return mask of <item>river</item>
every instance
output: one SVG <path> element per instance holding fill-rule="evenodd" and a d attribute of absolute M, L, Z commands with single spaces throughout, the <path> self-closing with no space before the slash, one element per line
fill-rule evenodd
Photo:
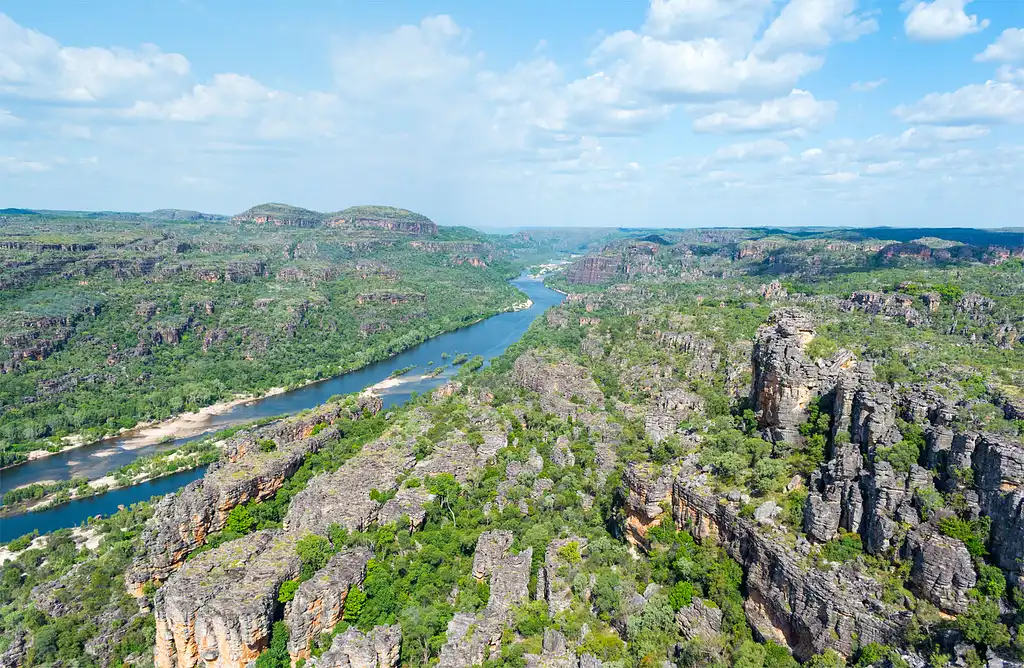
<path fill-rule="evenodd" d="M 387 379 L 395 369 L 416 366 L 409 373 L 410 380 L 381 393 L 385 408 L 404 403 L 414 391 L 419 393 L 443 385 L 457 370 L 450 367 L 436 377 L 415 379 L 435 367 L 427 365 L 431 360 L 438 366 L 450 361 L 441 359 L 441 353 L 481 355 L 488 361 L 498 356 L 519 339 L 536 317 L 563 300 L 563 295 L 545 287 L 540 280 L 523 276 L 510 282 L 529 296 L 533 306 L 520 311 L 502 313 L 472 325 L 434 337 L 402 353 L 355 371 L 290 391 L 241 404 L 209 420 L 207 432 L 267 417 L 294 413 L 322 404 L 331 396 L 358 392 Z M 128 447 L 132 436 L 126 435 L 50 455 L 0 472 L 0 492 L 34 482 L 65 479 L 77 476 L 98 478 L 141 456 L 172 448 L 202 436 L 197 435 L 161 444 L 142 447 Z M 114 513 L 118 507 L 172 492 L 202 475 L 202 469 L 179 473 L 154 481 L 109 492 L 95 497 L 71 502 L 49 510 L 22 514 L 0 519 L 0 543 L 37 529 L 41 533 L 76 526 L 92 515 Z"/>

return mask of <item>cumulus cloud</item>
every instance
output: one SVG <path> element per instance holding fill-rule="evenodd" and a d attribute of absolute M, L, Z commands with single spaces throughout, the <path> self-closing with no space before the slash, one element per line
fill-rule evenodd
<path fill-rule="evenodd" d="M 716 150 L 712 157 L 714 161 L 723 162 L 765 161 L 784 156 L 789 150 L 788 145 L 782 141 L 771 139 L 756 140 L 758 141 L 736 143 L 723 146 Z"/>
<path fill-rule="evenodd" d="M 784 131 L 817 129 L 832 120 L 837 106 L 835 102 L 816 100 L 811 92 L 795 89 L 787 96 L 770 100 L 757 104 L 738 102 L 725 103 L 719 106 L 719 110 L 699 117 L 693 123 L 694 129 L 699 132 L 718 133 L 732 133 Z"/>
<path fill-rule="evenodd" d="M 876 89 L 883 85 L 888 80 L 884 77 L 880 78 L 880 79 L 871 81 L 855 82 L 850 86 L 851 90 L 855 92 L 868 92 Z"/>
<path fill-rule="evenodd" d="M 305 135 L 330 135 L 333 127 L 332 116 L 338 107 L 338 99 L 335 95 L 315 92 L 301 95 L 270 89 L 251 77 L 232 73 L 216 74 L 209 84 L 196 84 L 191 91 L 167 102 L 138 101 L 124 113 L 131 118 L 193 123 L 220 120 L 256 120 L 256 135 L 262 138 L 288 138 Z"/>
<path fill-rule="evenodd" d="M 975 56 L 975 60 L 981 62 L 989 61 L 1010 62 L 1024 61 L 1024 29 L 1016 28 L 1008 28 L 991 44 L 981 53 Z"/>
<path fill-rule="evenodd" d="M 82 48 L 62 46 L 52 38 L 18 24 L 5 14 L 0 13 L 0 93 L 32 99 L 82 103 L 90 103 L 145 94 L 157 94 L 177 90 L 190 69 L 188 60 L 180 54 L 164 53 L 154 45 L 144 45 L 137 51 L 121 48 L 110 49 L 97 47 Z"/>
<path fill-rule="evenodd" d="M 823 49 L 835 41 L 851 41 L 878 30 L 877 21 L 872 17 L 857 13 L 857 0 L 791 0 L 781 11 L 779 15 L 766 29 L 762 38 L 755 48 L 755 53 L 762 54 L 782 53 L 786 51 Z"/>
<path fill-rule="evenodd" d="M 382 35 L 368 35 L 338 42 L 334 48 L 332 63 L 337 84 L 346 94 L 377 99 L 390 95 L 408 95 L 414 89 L 426 87 L 433 88 L 456 80 L 472 66 L 472 59 L 462 50 L 468 33 L 447 15 L 425 17 L 418 25 L 405 25 Z"/>
<path fill-rule="evenodd" d="M 686 39 L 697 37 L 713 37 L 749 40 L 765 22 L 766 13 L 771 9 L 773 0 L 651 0 L 644 29 L 645 33 L 661 38 Z"/>
<path fill-rule="evenodd" d="M 963 87 L 951 93 L 931 93 L 915 103 L 896 107 L 894 114 L 905 122 L 918 123 L 947 124 L 951 125 L 969 123 L 1024 123 L 1024 91 L 1011 83 L 994 81 L 989 81 L 983 84 L 974 84 Z"/>
<path fill-rule="evenodd" d="M 903 9 L 909 7 L 909 13 L 904 22 L 905 32 L 911 39 L 921 41 L 944 41 L 954 39 L 983 30 L 991 23 L 988 19 L 979 19 L 976 14 L 967 15 L 965 8 L 972 0 L 944 0 L 920 1 L 915 4 L 911 0 L 902 4 Z"/>

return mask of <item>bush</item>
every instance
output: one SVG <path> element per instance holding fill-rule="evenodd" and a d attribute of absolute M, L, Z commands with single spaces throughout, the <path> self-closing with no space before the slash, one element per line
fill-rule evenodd
<path fill-rule="evenodd" d="M 956 618 L 956 625 L 966 638 L 972 642 L 995 648 L 1007 645 L 1010 640 L 1009 632 L 1006 626 L 1001 623 L 999 606 L 993 599 L 977 596 L 968 606 L 967 610 Z"/>
<path fill-rule="evenodd" d="M 21 536 L 10 541 L 7 546 L 10 551 L 17 552 L 26 549 L 39 534 L 38 529 L 32 532 Z"/>
<path fill-rule="evenodd" d="M 968 521 L 955 517 L 946 517 L 939 521 L 939 529 L 943 535 L 961 540 L 965 545 L 972 556 L 980 558 L 987 554 L 986 543 L 990 532 L 991 518 L 983 517 L 973 521 Z"/>
<path fill-rule="evenodd" d="M 861 537 L 856 533 L 841 531 L 840 536 L 829 541 L 822 546 L 821 551 L 821 557 L 832 562 L 844 563 L 852 560 L 863 554 L 863 546 Z"/>
<path fill-rule="evenodd" d="M 299 584 L 298 580 L 289 580 L 282 583 L 279 589 L 278 600 L 281 603 L 286 603 L 293 600 Z"/>
<path fill-rule="evenodd" d="M 277 446 L 276 442 L 268 438 L 264 438 L 266 439 L 261 439 L 258 443 L 258 447 L 261 452 L 271 452 L 276 450 Z"/>
<path fill-rule="evenodd" d="M 684 607 L 690 606 L 695 593 L 693 584 L 687 581 L 683 581 L 675 584 L 668 594 L 668 600 L 674 611 L 677 611 Z"/>

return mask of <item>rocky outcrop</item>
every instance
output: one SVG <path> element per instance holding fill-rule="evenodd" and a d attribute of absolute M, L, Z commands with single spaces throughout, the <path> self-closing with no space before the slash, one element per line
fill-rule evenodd
<path fill-rule="evenodd" d="M 330 648 L 321 656 L 306 663 L 309 668 L 396 668 L 399 663 L 402 635 L 400 626 L 396 624 L 391 626 L 377 626 L 366 635 L 353 627 L 335 637 Z"/>
<path fill-rule="evenodd" d="M 368 304 L 388 304 L 395 305 L 416 302 L 425 302 L 426 296 L 421 293 L 378 292 L 357 295 L 356 300 L 357 304 L 361 305 Z"/>
<path fill-rule="evenodd" d="M 1024 445 L 1019 441 L 986 433 L 979 434 L 967 433 L 954 439 L 950 465 L 955 468 L 960 464 L 957 455 L 961 442 L 964 455 L 972 450 L 974 476 L 981 510 L 992 519 L 989 549 L 993 561 L 1014 576 L 1019 587 L 1024 588 Z"/>
<path fill-rule="evenodd" d="M 680 388 L 674 388 L 659 393 L 652 402 L 652 406 L 644 418 L 645 430 L 652 440 L 659 443 L 675 433 L 677 425 L 682 421 L 690 418 L 693 414 L 703 412 L 706 403 L 701 396 Z"/>
<path fill-rule="evenodd" d="M 241 224 L 246 223 L 260 225 L 268 224 L 277 226 L 311 228 L 321 225 L 323 218 L 323 214 L 298 207 L 285 204 L 273 203 L 268 203 L 255 206 L 231 218 L 231 222 Z"/>
<path fill-rule="evenodd" d="M 846 443 L 835 445 L 833 458 L 810 475 L 808 500 L 805 506 L 804 528 L 810 538 L 822 542 L 828 541 L 835 536 L 840 528 L 853 533 L 860 533 L 863 514 L 863 502 L 859 480 L 862 467 L 862 457 L 857 444 Z"/>
<path fill-rule="evenodd" d="M 605 398 L 586 368 L 569 362 L 550 363 L 540 355 L 532 350 L 519 356 L 515 362 L 513 374 L 515 379 L 520 385 L 541 395 L 541 405 L 543 409 L 563 417 L 579 415 L 590 405 L 602 405 Z"/>
<path fill-rule="evenodd" d="M 523 656 L 527 668 L 597 668 L 601 667 L 601 662 L 591 655 L 585 655 L 578 659 L 575 652 L 562 633 L 552 628 L 547 628 L 544 633 L 541 654 L 527 654 Z"/>
<path fill-rule="evenodd" d="M 675 620 L 680 633 L 688 640 L 697 640 L 710 641 L 714 639 L 722 632 L 723 612 L 716 606 L 707 604 L 704 600 L 694 597 L 690 606 L 684 606 L 676 613 Z"/>
<path fill-rule="evenodd" d="M 773 313 L 767 324 L 759 328 L 752 355 L 754 377 L 751 398 L 760 426 L 770 440 L 797 443 L 802 440 L 797 428 L 807 417 L 809 404 L 816 397 L 830 393 L 835 387 L 841 371 L 853 365 L 852 356 L 841 350 L 828 360 L 812 361 L 805 351 L 807 344 L 815 337 L 813 325 L 808 316 L 796 310 L 787 309 Z"/>
<path fill-rule="evenodd" d="M 157 593 L 155 602 L 156 640 L 154 662 L 157 668 L 192 668 L 199 665 L 220 668 L 242 668 L 255 659 L 268 645 L 278 590 L 283 582 L 298 576 L 300 562 L 295 553 L 294 537 L 288 537 L 278 531 L 260 531 L 221 546 L 187 562 Z"/>
<path fill-rule="evenodd" d="M 954 613 L 961 613 L 965 611 L 970 600 L 967 592 L 978 583 L 970 554 L 962 541 L 940 535 L 934 525 L 928 524 L 917 528 L 908 535 L 905 552 L 912 565 L 910 574 L 911 586 L 915 593 L 941 608 Z"/>
<path fill-rule="evenodd" d="M 672 495 L 672 478 L 668 473 L 658 470 L 654 464 L 630 463 L 622 476 L 625 515 L 624 530 L 626 539 L 633 544 L 645 549 L 649 546 L 646 537 L 647 530 L 659 525 L 666 517 L 671 519 L 669 512 Z"/>
<path fill-rule="evenodd" d="M 587 547 L 588 541 L 585 537 L 573 536 L 567 538 L 557 539 L 550 542 L 545 552 L 545 560 L 538 573 L 537 580 L 536 599 L 547 601 L 549 614 L 552 618 L 557 614 L 569 609 L 572 601 L 572 584 L 573 576 Z"/>
<path fill-rule="evenodd" d="M 891 294 L 869 291 L 857 291 L 852 293 L 849 299 L 841 301 L 839 307 L 848 311 L 858 310 L 873 315 L 881 315 L 894 318 L 901 319 L 911 328 L 925 324 L 926 318 L 914 307 L 915 299 L 911 296 L 897 293 Z"/>
<path fill-rule="evenodd" d="M 491 658 L 497 658 L 500 650 L 501 637 L 510 619 L 513 607 L 527 600 L 531 566 L 532 550 L 528 549 L 518 554 L 509 554 L 513 536 L 509 531 L 494 531 L 481 534 L 477 547 L 478 553 L 483 550 L 483 557 L 474 556 L 473 574 L 478 577 L 490 577 L 490 593 L 487 605 L 483 611 L 477 614 L 457 613 L 448 624 L 445 645 L 440 649 L 439 668 L 466 668 L 480 664 Z"/>
<path fill-rule="evenodd" d="M 223 445 L 223 460 L 212 465 L 202 479 L 189 484 L 176 494 L 166 496 L 156 504 L 153 517 L 143 532 L 143 548 L 126 579 L 127 586 L 139 596 L 146 581 L 165 581 L 184 561 L 188 554 L 204 543 L 210 533 L 223 529 L 231 510 L 242 503 L 269 498 L 282 486 L 285 480 L 301 466 L 306 457 L 337 437 L 338 433 L 330 424 L 341 418 L 365 412 L 374 413 L 380 409 L 380 398 L 362 398 L 355 405 L 329 404 L 307 415 L 239 433 Z M 267 452 L 256 446 L 259 441 L 274 441 L 275 448 Z M 311 433 L 319 424 L 322 430 L 315 436 Z"/>
<path fill-rule="evenodd" d="M 412 466 L 415 461 L 410 442 L 394 441 L 386 437 L 365 446 L 362 452 L 343 464 L 336 472 L 320 475 L 312 479 L 305 489 L 293 498 L 284 522 L 287 530 L 325 534 L 332 523 L 353 531 L 362 530 L 377 520 L 381 503 L 370 496 L 371 491 L 389 492 L 398 488 L 398 475 Z"/>
<path fill-rule="evenodd" d="M 745 569 L 747 598 L 744 608 L 749 621 L 759 636 L 789 645 L 796 657 L 803 660 L 830 648 L 849 658 L 859 646 L 872 642 L 887 644 L 898 642 L 911 613 L 889 607 L 882 601 L 882 585 L 849 569 L 825 571 L 807 567 L 791 547 L 775 540 L 752 522 L 740 517 L 738 505 L 721 502 L 705 485 L 702 476 L 689 469 L 679 475 L 672 486 L 672 512 L 676 527 L 688 529 L 699 541 L 714 540 Z"/>
<path fill-rule="evenodd" d="M 300 584 L 291 602 L 286 606 L 284 618 L 289 630 L 288 651 L 293 661 L 309 657 L 312 645 L 317 636 L 332 629 L 341 620 L 346 598 L 351 587 L 361 585 L 365 576 L 366 565 L 373 555 L 369 549 L 359 548 L 336 553 L 330 560 L 313 578 Z"/>

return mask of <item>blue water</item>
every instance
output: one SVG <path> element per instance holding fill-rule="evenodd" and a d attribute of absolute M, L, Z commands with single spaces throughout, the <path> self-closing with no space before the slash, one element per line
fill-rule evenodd
<path fill-rule="evenodd" d="M 522 336 L 533 320 L 551 306 L 561 303 L 563 295 L 547 288 L 539 280 L 521 277 L 511 282 L 528 295 L 534 304 L 528 309 L 499 314 L 473 325 L 438 336 L 393 357 L 352 372 L 281 394 L 252 401 L 209 419 L 207 433 L 262 418 L 294 413 L 322 404 L 331 396 L 356 392 L 387 379 L 394 370 L 415 365 L 406 382 L 382 393 L 385 408 L 404 403 L 414 391 L 421 393 L 441 385 L 458 371 L 450 367 L 436 377 L 417 379 L 421 375 L 452 360 L 458 354 L 482 355 L 487 361 L 499 356 Z M 34 482 L 65 479 L 77 476 L 98 478 L 141 456 L 178 446 L 201 435 L 147 447 L 129 447 L 133 436 L 127 435 L 66 451 L 0 472 L 0 494 L 10 489 Z M 114 491 L 92 498 L 68 503 L 53 509 L 0 519 L 0 543 L 37 529 L 42 533 L 77 525 L 88 517 L 115 512 L 119 505 L 126 505 L 171 492 L 202 475 L 202 469 L 172 475 L 159 480 Z M 445 352 L 452 356 L 447 361 L 440 357 Z"/>

